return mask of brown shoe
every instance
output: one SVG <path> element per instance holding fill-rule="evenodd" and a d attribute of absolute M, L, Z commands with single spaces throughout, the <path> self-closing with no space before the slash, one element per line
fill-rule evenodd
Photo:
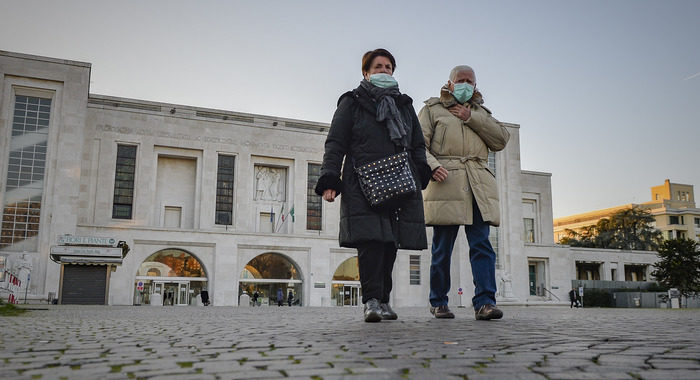
<path fill-rule="evenodd" d="M 494 305 L 492 304 L 484 304 L 479 310 L 475 312 L 475 316 L 476 320 L 484 320 L 499 319 L 503 317 L 503 312 Z"/>
<path fill-rule="evenodd" d="M 434 318 L 443 319 L 452 319 L 456 316 L 452 313 L 447 305 L 440 305 L 442 306 L 432 307 L 430 308 L 430 312 L 436 317 Z"/>

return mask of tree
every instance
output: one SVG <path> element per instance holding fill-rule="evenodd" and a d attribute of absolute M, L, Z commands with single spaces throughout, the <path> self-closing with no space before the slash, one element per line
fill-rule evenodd
<path fill-rule="evenodd" d="M 686 297 L 696 292 L 700 291 L 700 246 L 696 241 L 689 239 L 673 239 L 664 241 L 658 249 L 659 261 L 652 266 L 655 268 L 652 274 L 658 282 L 670 288 L 676 288 Z"/>
<path fill-rule="evenodd" d="M 638 207 L 618 211 L 609 218 L 600 219 L 596 224 L 583 227 L 578 231 L 566 229 L 567 236 L 561 239 L 559 243 L 579 247 L 633 250 L 656 250 L 662 237 L 661 232 L 651 226 L 655 219 L 649 212 Z"/>

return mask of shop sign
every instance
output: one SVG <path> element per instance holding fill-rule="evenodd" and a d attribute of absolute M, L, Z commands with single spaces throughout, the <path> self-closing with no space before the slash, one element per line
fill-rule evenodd
<path fill-rule="evenodd" d="M 111 237 L 103 237 L 83 236 L 63 235 L 59 235 L 57 240 L 57 244 L 62 245 L 80 245 L 103 246 L 116 247 L 118 243 L 118 239 Z"/>
<path fill-rule="evenodd" d="M 122 257 L 122 248 L 91 247 L 69 246 L 53 246 L 50 250 L 51 255 L 72 256 L 104 257 Z"/>

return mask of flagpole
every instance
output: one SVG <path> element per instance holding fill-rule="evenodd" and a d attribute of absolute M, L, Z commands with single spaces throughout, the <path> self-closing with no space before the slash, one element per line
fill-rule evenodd
<path fill-rule="evenodd" d="M 282 219 L 284 214 L 284 210 L 285 204 L 283 204 L 281 209 L 280 214 L 278 217 L 277 222 L 275 226 L 275 233 L 279 232 L 279 231 L 284 223 L 284 220 Z M 281 218 L 283 222 L 281 225 L 279 222 L 279 221 Z"/>

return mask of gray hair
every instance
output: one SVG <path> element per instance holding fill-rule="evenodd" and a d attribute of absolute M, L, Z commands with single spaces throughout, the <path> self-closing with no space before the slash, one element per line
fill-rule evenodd
<path fill-rule="evenodd" d="M 451 71 L 449 77 L 450 82 L 454 82 L 455 79 L 457 75 L 461 72 L 469 71 L 473 73 L 475 73 L 473 69 L 470 66 L 466 65 L 461 65 L 454 67 Z"/>

